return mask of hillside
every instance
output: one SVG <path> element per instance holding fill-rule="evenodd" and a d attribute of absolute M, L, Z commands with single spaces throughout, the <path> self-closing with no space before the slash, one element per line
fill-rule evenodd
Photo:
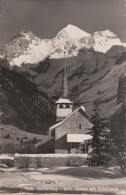
<path fill-rule="evenodd" d="M 13 153 L 18 152 L 25 153 L 29 152 L 27 153 L 33 152 L 34 154 L 34 145 L 38 142 L 45 139 L 48 136 L 42 135 L 40 135 L 32 133 L 27 132 L 20 129 L 12 125 L 8 125 L 0 124 L 0 154 L 5 153 Z"/>
<path fill-rule="evenodd" d="M 14 71 L 5 69 L 6 68 L 1 67 L 1 73 L 0 77 L 1 91 L 2 96 L 1 99 L 1 105 L 3 113 L 1 117 L 1 122 L 5 124 L 12 124 L 26 131 L 42 134 L 46 134 L 49 126 L 51 126 L 55 121 L 55 105 L 48 98 L 44 93 L 40 93 L 35 85 L 31 82 L 19 74 Z"/>
<path fill-rule="evenodd" d="M 35 137 L 37 141 L 38 140 L 42 140 L 47 136 L 43 135 L 39 135 L 37 134 L 24 131 L 12 125 L 7 125 L 1 124 L 0 127 L 0 146 L 2 143 L 2 145 L 10 143 L 17 144 L 19 144 L 21 140 L 21 139 L 25 141 L 24 142 L 30 141 L 30 140 L 32 141 Z"/>
<path fill-rule="evenodd" d="M 126 64 L 125 56 L 126 54 L 125 48 L 121 46 L 113 46 L 106 54 L 99 52 L 97 52 L 92 49 L 88 49 L 84 48 L 80 50 L 78 56 L 71 57 L 66 59 L 67 67 L 67 73 L 70 99 L 74 102 L 76 107 L 77 106 L 81 105 L 85 106 L 87 112 L 91 115 L 92 109 L 93 101 L 98 98 L 100 102 L 101 106 L 101 112 L 103 116 L 109 118 L 115 113 L 118 108 L 116 104 L 117 93 L 118 85 L 118 80 L 120 76 L 123 71 Z M 63 73 L 64 59 L 51 59 L 47 58 L 46 60 L 34 65 L 29 64 L 25 64 L 22 68 L 18 68 L 19 73 L 24 75 L 27 78 L 33 81 L 38 86 L 39 90 L 45 92 L 50 99 L 55 101 L 60 97 L 61 93 L 62 77 Z"/>

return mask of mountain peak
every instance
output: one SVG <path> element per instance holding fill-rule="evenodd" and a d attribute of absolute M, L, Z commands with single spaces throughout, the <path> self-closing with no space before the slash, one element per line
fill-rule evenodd
<path fill-rule="evenodd" d="M 61 30 L 57 35 L 58 38 L 73 38 L 71 39 L 83 38 L 90 35 L 90 34 L 82 30 L 76 26 L 72 25 L 73 24 L 69 24 Z"/>
<path fill-rule="evenodd" d="M 96 35 L 98 35 L 110 38 L 117 38 L 117 35 L 111 31 L 107 29 L 108 30 L 102 31 L 98 31 L 93 34 L 94 35 L 98 36 Z"/>
<path fill-rule="evenodd" d="M 68 57 L 77 56 L 80 49 L 85 48 L 89 49 L 89 48 L 93 47 L 95 51 L 105 53 L 113 46 L 117 45 L 121 45 L 126 47 L 126 42 L 125 44 L 121 42 L 117 35 L 110 31 L 111 30 L 100 31 L 96 32 L 92 35 L 75 26 L 71 24 L 69 24 L 63 28 L 53 39 L 41 39 L 35 36 L 34 33 L 21 31 L 15 36 L 13 38 L 9 44 L 5 45 L 5 47 L 0 50 L 0 54 L 1 54 L 0 58 L 4 57 L 8 58 L 11 65 L 11 66 L 15 65 L 20 66 L 23 64 L 28 64 L 26 63 L 34 64 L 39 62 L 46 58 L 49 54 L 51 58 L 55 58 L 59 59 L 64 57 L 64 51 L 66 51 L 66 56 Z"/>
<path fill-rule="evenodd" d="M 26 34 L 23 30 L 23 29 L 18 33 L 21 35 L 25 35 Z"/>
<path fill-rule="evenodd" d="M 22 40 L 22 38 L 28 40 L 38 38 L 34 35 L 35 34 L 30 31 L 26 32 L 25 32 L 22 30 L 20 30 L 16 35 L 11 38 L 11 41 L 16 41 L 16 40 L 21 38 Z"/>
<path fill-rule="evenodd" d="M 122 45 L 121 41 L 120 40 L 115 33 L 114 33 L 109 30 L 104 30 L 106 31 L 99 31 L 94 33 L 91 40 L 93 45 L 94 45 L 95 52 L 96 51 L 97 51 L 105 53 L 113 46 L 116 45 Z"/>

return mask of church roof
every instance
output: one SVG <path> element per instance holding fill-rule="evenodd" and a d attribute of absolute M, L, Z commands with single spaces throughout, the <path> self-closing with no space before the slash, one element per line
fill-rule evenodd
<path fill-rule="evenodd" d="M 78 108 L 65 118 L 65 119 L 58 123 L 50 127 L 49 130 L 50 132 L 53 128 L 54 129 L 62 124 L 72 116 L 72 115 L 80 110 L 85 114 L 85 116 L 89 121 L 89 117 L 85 111 L 85 108 L 82 106 L 81 106 Z"/>
<path fill-rule="evenodd" d="M 58 104 L 63 103 L 67 103 L 72 104 L 74 103 L 69 100 L 70 99 L 63 98 L 61 98 L 56 101 L 57 104 L 60 103 Z"/>
<path fill-rule="evenodd" d="M 38 147 L 45 144 L 50 141 L 54 139 L 54 137 L 48 137 L 47 139 L 43 140 L 35 145 L 35 148 L 39 148 Z"/>

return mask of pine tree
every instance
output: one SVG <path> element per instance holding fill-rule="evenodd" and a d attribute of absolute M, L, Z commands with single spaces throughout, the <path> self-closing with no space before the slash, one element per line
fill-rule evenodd
<path fill-rule="evenodd" d="M 110 157 L 107 151 L 109 146 L 107 142 L 106 144 L 105 135 L 106 137 L 107 127 L 106 129 L 107 124 L 106 120 L 100 116 L 99 111 L 99 104 L 97 100 L 94 102 L 95 110 L 94 108 L 94 113 L 91 119 L 91 121 L 93 125 L 91 129 L 90 133 L 92 136 L 91 145 L 92 151 L 89 153 L 88 158 L 88 165 L 91 166 L 100 166 L 105 165 L 107 164 Z"/>
<path fill-rule="evenodd" d="M 118 166 L 120 167 L 120 171 L 122 175 L 122 176 L 126 177 L 126 144 L 120 143 L 114 143 L 112 140 L 112 144 L 110 149 L 110 153 L 112 161 L 114 166 Z"/>

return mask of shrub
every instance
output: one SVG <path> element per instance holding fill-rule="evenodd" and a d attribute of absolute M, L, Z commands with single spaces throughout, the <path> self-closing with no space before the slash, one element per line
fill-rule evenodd
<path fill-rule="evenodd" d="M 111 146 L 110 150 L 111 158 L 114 163 L 115 166 L 119 166 L 120 167 L 120 171 L 121 175 L 125 177 L 126 175 L 126 143 L 125 145 L 123 144 L 116 145 L 114 142 Z"/>
<path fill-rule="evenodd" d="M 33 144 L 28 142 L 24 143 L 22 143 L 22 144 L 18 146 L 17 151 L 19 154 L 30 154 L 35 153 L 35 148 Z"/>
<path fill-rule="evenodd" d="M 5 153 L 9 154 L 7 153 L 14 154 L 16 152 L 16 148 L 14 144 L 13 143 L 9 143 L 7 144 L 1 144 L 0 147 L 0 151 L 1 155 L 3 153 L 7 154 Z"/>
<path fill-rule="evenodd" d="M 16 166 L 18 166 L 18 168 L 29 168 L 30 166 L 30 162 L 31 164 L 30 158 L 26 156 L 22 157 L 20 157 L 20 161 L 17 161 L 20 163 Z"/>
<path fill-rule="evenodd" d="M 19 138 L 19 137 L 17 137 L 16 139 L 18 142 Z"/>

